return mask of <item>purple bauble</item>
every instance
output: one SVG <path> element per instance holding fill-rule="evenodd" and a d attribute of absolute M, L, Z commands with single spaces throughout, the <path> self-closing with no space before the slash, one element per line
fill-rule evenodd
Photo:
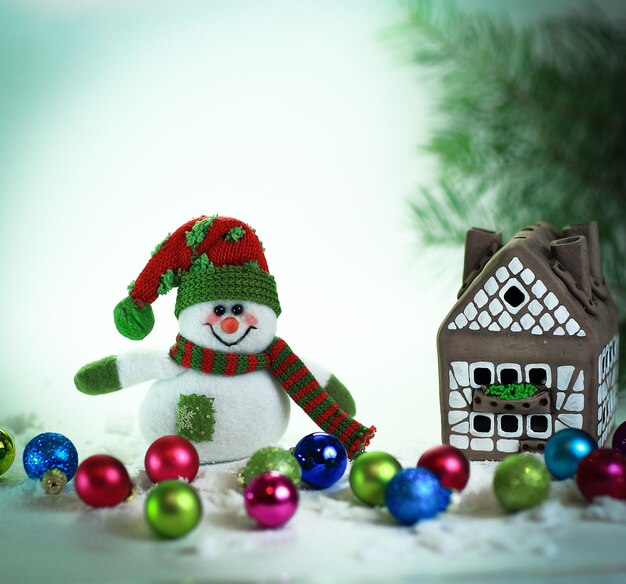
<path fill-rule="evenodd" d="M 269 471 L 256 476 L 248 485 L 244 492 L 245 507 L 249 516 L 257 522 L 260 526 L 272 528 L 284 525 L 295 513 L 297 509 L 299 498 L 297 489 L 290 479 L 276 471 Z"/>
<path fill-rule="evenodd" d="M 620 452 L 626 457 L 626 422 L 623 422 L 615 431 L 612 441 L 612 447 Z"/>

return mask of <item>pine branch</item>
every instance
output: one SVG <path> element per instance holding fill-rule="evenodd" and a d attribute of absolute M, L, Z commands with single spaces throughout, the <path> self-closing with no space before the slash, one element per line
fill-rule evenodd
<path fill-rule="evenodd" d="M 599 225 L 605 274 L 620 307 L 622 328 L 626 331 L 626 272 L 623 259 L 626 255 L 626 170 L 623 151 L 626 137 L 626 34 L 623 24 L 613 23 L 596 10 L 591 14 L 581 12 L 520 28 L 504 17 L 496 19 L 482 14 L 465 14 L 449 1 L 408 0 L 405 4 L 405 22 L 390 35 L 422 70 L 431 71 L 441 83 L 442 95 L 439 107 L 445 121 L 425 148 L 439 163 L 439 177 L 435 186 L 423 184 L 410 205 L 415 224 L 427 244 L 458 243 L 469 226 L 496 227 L 509 236 L 523 225 L 541 219 L 559 226 L 596 220 Z M 626 343 L 622 343 L 622 363 L 626 363 Z M 622 381 L 626 381 L 626 367 L 622 367 Z"/>

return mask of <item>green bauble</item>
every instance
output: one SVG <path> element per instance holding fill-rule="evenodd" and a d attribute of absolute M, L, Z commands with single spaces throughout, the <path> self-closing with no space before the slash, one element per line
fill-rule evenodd
<path fill-rule="evenodd" d="M 0 428 L 0 475 L 4 474 L 12 465 L 15 459 L 15 445 L 12 437 L 7 431 Z"/>
<path fill-rule="evenodd" d="M 301 481 L 301 468 L 295 457 L 287 450 L 277 447 L 264 447 L 253 454 L 250 458 L 245 466 L 240 471 L 238 476 L 240 481 L 243 486 L 247 486 L 250 481 L 259 474 L 273 470 L 278 472 L 289 478 L 293 482 L 295 486 L 299 486 Z"/>
<path fill-rule="evenodd" d="M 402 467 L 394 457 L 387 453 L 374 451 L 361 454 L 352 464 L 349 480 L 351 488 L 356 497 L 366 504 L 374 506 L 384 506 L 385 502 L 384 495 L 387 484 Z"/>
<path fill-rule="evenodd" d="M 494 476 L 493 486 L 495 494 L 500 503 L 509 511 L 517 511 L 539 505 L 549 495 L 551 479 L 549 472 L 542 462 L 530 454 L 518 454 L 509 456 L 499 463 Z"/>
<path fill-rule="evenodd" d="M 164 538 L 177 538 L 186 534 L 196 527 L 202 517 L 202 507 L 200 499 L 195 489 L 186 482 L 174 480 L 168 480 L 160 483 L 147 495 L 145 506 L 145 513 L 148 524 L 157 535 Z"/>

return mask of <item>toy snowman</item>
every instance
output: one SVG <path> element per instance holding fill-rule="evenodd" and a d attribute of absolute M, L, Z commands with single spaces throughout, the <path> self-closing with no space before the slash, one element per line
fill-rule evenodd
<path fill-rule="evenodd" d="M 363 451 L 375 433 L 375 427 L 367 428 L 352 418 L 356 410 L 351 395 L 335 376 L 318 366 L 304 363 L 276 333 L 277 319 L 281 311 L 274 278 L 270 275 L 261 243 L 252 228 L 237 219 L 214 216 L 204 216 L 186 223 L 157 246 L 145 268 L 129 288 L 129 295 L 115 307 L 114 318 L 118 332 L 131 339 L 140 341 L 152 330 L 154 319 L 151 302 L 178 286 L 175 314 L 179 322 L 179 335 L 169 352 L 132 352 L 108 357 L 86 365 L 75 375 L 75 384 L 80 391 L 91 395 L 104 394 L 154 379 L 140 408 L 140 428 L 148 443 L 163 435 L 176 434 L 194 442 L 202 462 L 209 463 L 242 459 L 260 448 L 278 442 L 288 425 L 291 397 L 323 431 L 334 434 L 341 440 L 351 458 Z"/>

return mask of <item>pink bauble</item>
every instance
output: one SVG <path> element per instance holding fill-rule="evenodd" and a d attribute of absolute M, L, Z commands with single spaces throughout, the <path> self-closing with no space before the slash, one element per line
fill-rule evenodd
<path fill-rule="evenodd" d="M 298 505 L 299 497 L 297 489 L 290 479 L 276 471 L 269 471 L 256 476 L 248 485 L 244 492 L 245 507 L 249 516 L 257 522 L 260 526 L 272 528 L 284 525 L 296 512 Z"/>
<path fill-rule="evenodd" d="M 607 496 L 617 499 L 626 499 L 626 458 L 618 451 L 614 449 L 601 448 L 590 453 L 579 464 L 576 476 L 576 480 L 579 488 L 584 497 L 591 501 L 595 496 Z"/>
<path fill-rule="evenodd" d="M 429 449 L 423 453 L 418 461 L 417 466 L 428 469 L 438 477 L 442 486 L 459 491 L 465 488 L 469 479 L 470 471 L 470 465 L 468 460 L 460 450 L 454 447 L 446 445 L 442 445 Z"/>
<path fill-rule="evenodd" d="M 199 467 L 199 456 L 196 449 L 191 442 L 177 435 L 168 435 L 155 440 L 148 449 L 145 456 L 145 468 L 148 476 L 152 482 L 157 483 L 166 480 L 175 480 L 181 478 L 191 482 L 196 477 Z"/>
<path fill-rule="evenodd" d="M 129 498 L 132 493 L 132 484 L 125 466 L 117 459 L 108 455 L 94 455 L 84 460 L 79 466 L 74 477 L 75 490 L 79 497 L 87 504 L 93 507 L 112 507 Z"/>

